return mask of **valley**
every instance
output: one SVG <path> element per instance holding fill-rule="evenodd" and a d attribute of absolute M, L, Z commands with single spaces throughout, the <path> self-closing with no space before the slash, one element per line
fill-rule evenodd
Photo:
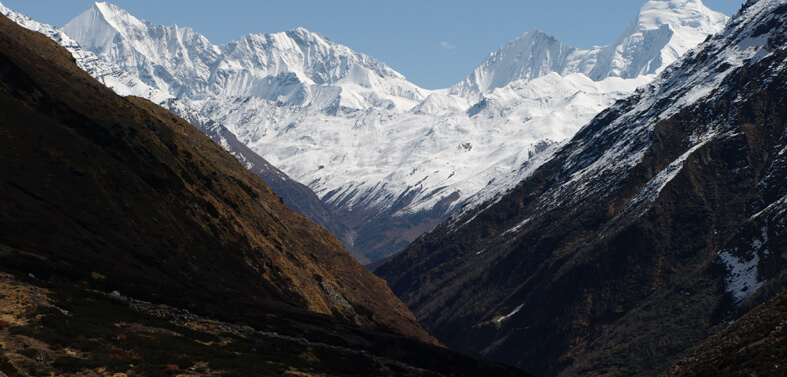
<path fill-rule="evenodd" d="M 609 376 L 780 375 L 784 362 L 787 181 L 787 1 L 748 0 L 730 18 L 697 0 L 649 0 L 612 43 L 588 48 L 574 47 L 534 28 L 488 55 L 465 79 L 446 89 L 423 89 L 383 62 L 302 27 L 272 34 L 251 34 L 217 45 L 189 26 L 162 26 L 139 18 L 111 3 L 97 2 L 61 28 L 39 22 L 0 4 L 0 198 L 0 376 L 530 376 Z"/>

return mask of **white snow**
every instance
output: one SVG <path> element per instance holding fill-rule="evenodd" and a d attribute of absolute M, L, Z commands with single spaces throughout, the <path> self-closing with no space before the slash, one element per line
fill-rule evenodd
<path fill-rule="evenodd" d="M 504 232 L 503 235 L 506 235 L 515 233 L 518 231 L 528 223 L 530 222 L 531 218 L 527 218 L 519 223 L 513 227 Z"/>
<path fill-rule="evenodd" d="M 501 323 L 511 317 L 517 313 L 523 308 L 524 304 L 521 304 L 515 308 L 512 312 L 507 315 L 500 318 L 496 320 L 497 323 Z"/>
<path fill-rule="evenodd" d="M 569 46 L 538 30 L 533 30 L 510 42 L 498 51 L 492 54 L 465 80 L 453 88 L 451 92 L 462 96 L 475 98 L 514 81 L 524 79 L 528 80 L 554 72 L 564 75 L 581 72 L 597 82 L 609 77 L 618 77 L 628 79 L 648 75 L 656 75 L 686 52 L 700 43 L 708 36 L 721 31 L 729 18 L 724 15 L 709 9 L 699 0 L 652 0 L 643 6 L 637 16 L 611 45 L 584 50 Z"/>
<path fill-rule="evenodd" d="M 673 65 L 665 69 L 657 79 L 639 89 L 626 101 L 612 107 L 610 121 L 601 121 L 589 124 L 594 130 L 559 146 L 552 153 L 564 160 L 562 168 L 548 189 L 532 204 L 527 216 L 561 206 L 570 217 L 573 204 L 605 197 L 615 190 L 635 165 L 640 163 L 653 142 L 655 128 L 659 121 L 673 117 L 684 108 L 712 99 L 728 90 L 722 84 L 729 75 L 741 66 L 755 62 L 772 53 L 768 44 L 758 46 L 750 44 L 755 28 L 750 25 L 769 25 L 768 19 L 774 17 L 767 9 L 787 2 L 783 0 L 762 0 L 752 4 L 723 33 L 712 37 L 702 48 L 688 52 L 687 63 Z M 686 140 L 688 144 L 685 151 L 662 171 L 655 175 L 605 229 L 611 229 L 615 220 L 626 214 L 640 215 L 647 211 L 669 182 L 677 176 L 688 157 L 710 140 L 735 136 L 727 119 L 708 118 L 697 124 L 698 130 Z M 752 273 L 756 278 L 756 271 L 750 268 L 756 262 L 740 261 L 735 269 L 734 290 L 742 293 L 744 287 L 755 289 L 758 285 L 751 281 Z M 500 197 L 499 193 L 512 189 L 519 180 L 500 185 L 497 195 L 476 195 L 477 203 L 494 204 Z M 448 223 L 455 232 L 474 219 L 465 215 L 471 210 L 462 210 Z M 777 27 L 766 31 L 759 40 L 770 40 L 783 32 Z M 516 231 L 525 218 L 508 231 Z M 525 177 L 532 173 L 522 172 L 519 177 Z M 703 60 L 702 64 L 692 64 L 698 60 Z M 604 237 L 603 229 L 598 237 Z"/>
<path fill-rule="evenodd" d="M 226 126 L 239 140 L 291 176 L 312 188 L 324 200 L 349 210 L 362 208 L 386 211 L 396 200 L 409 194 L 413 199 L 392 216 L 416 213 L 447 201 L 446 214 L 463 207 L 465 212 L 483 203 L 491 204 L 545 162 L 571 137 L 599 112 L 648 83 L 672 61 L 724 25 L 727 17 L 705 8 L 699 0 L 650 1 L 614 44 L 585 51 L 568 46 L 539 31 L 529 32 L 492 54 L 470 77 L 453 88 L 430 91 L 415 86 L 385 64 L 302 28 L 275 34 L 250 35 L 218 47 L 190 28 L 158 26 L 138 19 L 109 3 L 98 3 L 63 27 L 79 44 L 54 27 L 39 28 L 71 50 L 84 69 L 122 95 L 136 95 L 153 100 L 198 123 Z M 600 159 L 571 176 L 574 183 L 606 169 L 623 169 L 640 161 L 642 144 L 634 143 L 641 130 L 628 130 L 631 138 L 610 147 Z M 661 177 L 665 185 L 681 167 L 676 166 Z M 714 84 L 696 88 L 706 96 Z M 623 129 L 626 120 L 611 126 Z"/>
<path fill-rule="evenodd" d="M 766 280 L 759 275 L 758 266 L 762 257 L 766 258 L 770 257 L 768 232 L 770 226 L 774 226 L 781 231 L 784 227 L 784 213 L 787 209 L 787 195 L 770 204 L 766 208 L 750 217 L 750 223 L 759 224 L 759 234 L 755 235 L 748 243 L 748 247 L 741 250 L 737 248 L 722 250 L 718 253 L 720 259 L 729 272 L 725 278 L 725 290 L 731 293 L 738 303 L 750 296 L 765 284 Z"/>
<path fill-rule="evenodd" d="M 787 207 L 787 196 L 785 196 L 773 203 L 768 206 L 754 215 L 750 219 L 752 220 L 759 217 L 769 213 L 777 209 L 780 213 L 784 212 Z"/>
<path fill-rule="evenodd" d="M 251 34 L 222 46 L 211 44 L 208 39 L 189 28 L 158 26 L 138 19 L 116 6 L 106 3 L 98 3 L 67 24 L 63 30 L 87 49 L 94 52 L 103 59 L 114 63 L 152 86 L 181 98 L 196 99 L 217 96 L 224 98 L 233 97 L 257 97 L 272 101 L 326 109 L 342 106 L 354 108 L 389 107 L 408 110 L 426 98 L 428 92 L 406 81 L 405 77 L 373 58 L 357 53 L 322 36 L 302 28 L 274 34 Z"/>
<path fill-rule="evenodd" d="M 737 257 L 732 251 L 720 251 L 718 255 L 729 271 L 728 275 L 725 279 L 726 291 L 731 293 L 737 302 L 744 300 L 764 285 L 764 281 L 759 281 L 757 267 L 760 260 L 759 256 L 756 252 L 752 253 L 749 259 Z"/>

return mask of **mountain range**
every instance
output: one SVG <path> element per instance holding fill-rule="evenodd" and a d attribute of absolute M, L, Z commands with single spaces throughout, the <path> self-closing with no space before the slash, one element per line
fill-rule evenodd
<path fill-rule="evenodd" d="M 276 34 L 247 36 L 218 47 L 190 28 L 158 26 L 138 19 L 111 4 L 99 3 L 67 24 L 62 30 L 101 60 L 183 103 L 190 111 L 179 115 L 195 114 L 229 130 L 245 146 L 315 192 L 327 210 L 345 229 L 331 229 L 362 262 L 375 261 L 397 252 L 458 209 L 498 193 L 518 181 L 517 170 L 534 156 L 571 136 L 601 110 L 645 84 L 680 55 L 723 27 L 727 17 L 706 8 L 699 0 L 649 1 L 631 24 L 612 45 L 586 50 L 570 47 L 541 32 L 531 31 L 489 56 L 475 72 L 453 88 L 432 91 L 417 87 L 385 64 L 302 28 Z"/>
<path fill-rule="evenodd" d="M 786 179 L 787 1 L 750 0 L 730 19 L 708 9 L 698 0 L 649 1 L 615 43 L 582 51 L 534 29 L 492 54 L 467 79 L 447 90 L 421 90 L 384 64 L 304 29 L 269 35 L 251 35 L 218 47 L 189 28 L 155 26 L 107 3 L 98 3 L 62 29 L 38 23 L 1 5 L 0 44 L 0 144 L 5 168 L 0 175 L 0 332 L 0 375 L 170 374 L 207 375 L 527 375 L 516 368 L 459 354 L 441 345 L 549 376 L 777 375 L 784 361 Z M 411 311 L 345 251 L 339 240 L 362 262 L 375 261 L 376 272 Z"/>

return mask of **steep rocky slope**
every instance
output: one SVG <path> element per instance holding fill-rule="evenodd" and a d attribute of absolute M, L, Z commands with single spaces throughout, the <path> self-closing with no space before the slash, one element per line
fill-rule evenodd
<path fill-rule="evenodd" d="M 247 169 L 258 176 L 274 190 L 281 198 L 285 205 L 313 221 L 330 232 L 341 241 L 347 251 L 360 262 L 365 264 L 371 261 L 355 246 L 354 238 L 355 234 L 344 221 L 339 219 L 342 213 L 323 203 L 311 189 L 290 177 L 239 141 L 235 135 L 224 126 L 203 116 L 182 101 L 175 99 L 168 99 L 160 105 L 179 115 L 204 133 L 235 157 Z"/>
<path fill-rule="evenodd" d="M 249 324 L 254 328 L 290 336 L 289 343 L 322 342 L 352 350 L 392 356 L 428 373 L 470 375 L 484 373 L 522 374 L 516 370 L 462 356 L 439 347 L 380 280 L 363 269 L 330 233 L 286 207 L 269 187 L 234 158 L 190 124 L 149 101 L 135 97 L 121 98 L 79 68 L 71 54 L 44 35 L 20 28 L 5 17 L 0 17 L 0 154 L 4 165 L 0 175 L 0 241 L 3 270 L 19 276 L 32 276 L 58 293 L 65 302 L 84 299 L 67 292 L 120 292 L 125 296 L 173 306 L 224 321 Z M 77 303 L 72 314 L 91 324 L 90 316 L 103 313 L 102 322 L 112 310 L 93 311 Z M 310 361 L 320 373 L 335 373 L 335 364 Z M 41 325 L 55 332 L 68 330 L 45 321 Z M 465 364 L 460 368 L 443 360 L 455 358 Z M 66 335 L 64 339 L 75 343 L 77 338 Z"/>
<path fill-rule="evenodd" d="M 503 196 L 456 216 L 414 243 L 404 253 L 376 270 L 431 331 L 449 346 L 524 367 L 542 375 L 655 375 L 757 300 L 765 299 L 754 292 L 778 292 L 784 287 L 785 255 L 785 148 L 787 141 L 787 63 L 787 4 L 782 0 L 749 1 L 728 25 L 727 29 L 667 69 L 651 84 L 601 113 L 537 169 L 522 168 L 524 180 Z"/>

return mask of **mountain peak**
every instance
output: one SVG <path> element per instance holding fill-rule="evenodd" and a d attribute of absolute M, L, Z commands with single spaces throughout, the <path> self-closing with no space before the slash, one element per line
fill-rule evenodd
<path fill-rule="evenodd" d="M 285 33 L 291 34 L 300 35 L 320 35 L 316 33 L 314 33 L 303 27 L 297 27 L 297 28 L 289 30 Z"/>
<path fill-rule="evenodd" d="M 684 29 L 693 28 L 709 34 L 714 34 L 720 31 L 726 23 L 728 17 L 721 13 L 712 10 L 704 5 L 701 0 L 650 0 L 641 8 L 635 21 L 639 30 L 648 30 L 657 29 L 663 25 L 669 25 L 675 29 Z"/>
<path fill-rule="evenodd" d="M 113 26 L 117 28 L 119 26 L 118 23 L 123 21 L 140 22 L 140 21 L 121 8 L 108 2 L 95 2 L 87 12 L 102 17 Z"/>
<path fill-rule="evenodd" d="M 64 26 L 64 31 L 76 40 L 86 49 L 141 78 L 147 84 L 179 98 L 203 98 L 214 95 L 251 96 L 273 101 L 298 105 L 317 104 L 321 108 L 335 108 L 339 106 L 356 109 L 373 107 L 409 109 L 424 98 L 421 89 L 406 81 L 405 77 L 372 57 L 356 52 L 325 37 L 301 27 L 273 34 L 250 34 L 221 46 L 214 45 L 203 36 L 189 28 L 167 27 L 140 20 L 114 5 L 100 2 Z"/>
<path fill-rule="evenodd" d="M 452 93 L 464 96 L 470 96 L 490 92 L 495 89 L 502 87 L 513 81 L 523 79 L 530 80 L 557 71 L 566 64 L 577 49 L 561 42 L 552 36 L 538 29 L 533 29 L 506 44 L 499 50 L 489 55 L 475 72 L 463 82 L 452 89 Z"/>
<path fill-rule="evenodd" d="M 116 13 L 125 12 L 124 10 L 111 3 L 107 2 L 94 2 L 93 6 L 90 8 L 103 12 L 107 12 Z"/>
<path fill-rule="evenodd" d="M 537 28 L 533 28 L 524 34 L 522 37 L 527 36 L 550 37 L 552 37 L 552 36 Z"/>
<path fill-rule="evenodd" d="M 463 82 L 451 89 L 453 93 L 465 96 L 476 97 L 517 80 L 531 80 L 555 72 L 562 75 L 582 73 L 597 82 L 609 77 L 634 78 L 658 73 L 690 49 L 702 42 L 706 37 L 722 30 L 729 17 L 705 7 L 701 0 L 652 0 L 645 3 L 631 23 L 612 45 L 583 50 L 564 44 L 552 36 L 538 29 L 533 29 L 507 44 L 487 58 L 476 71 Z"/>
<path fill-rule="evenodd" d="M 519 37 L 515 39 L 507 44 L 508 45 L 516 44 L 517 41 L 525 40 L 533 42 L 534 41 L 544 40 L 547 41 L 553 41 L 561 43 L 557 38 L 552 35 L 545 32 L 537 28 L 533 28 Z"/>
<path fill-rule="evenodd" d="M 109 44 L 118 32 L 118 26 L 115 20 L 122 17 L 123 11 L 119 8 L 109 3 L 103 2 L 96 2 L 89 9 L 78 16 L 63 27 L 66 34 L 78 41 L 85 49 L 92 50 L 98 54 L 104 51 L 95 48 Z"/>
<path fill-rule="evenodd" d="M 721 32 L 728 20 L 726 15 L 709 9 L 699 0 L 650 0 L 642 7 L 637 16 L 621 34 L 613 44 L 589 52 L 578 69 L 597 82 L 608 77 L 634 78 L 639 76 L 658 74 L 666 67 L 679 59 L 682 55 L 702 42 L 708 36 Z"/>

